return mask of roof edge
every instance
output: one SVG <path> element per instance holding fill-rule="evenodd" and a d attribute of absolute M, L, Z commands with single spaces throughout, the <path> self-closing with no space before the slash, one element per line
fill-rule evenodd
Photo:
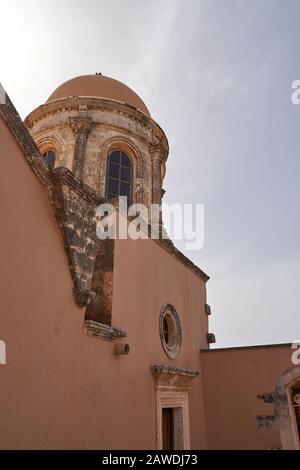
<path fill-rule="evenodd" d="M 29 131 L 22 121 L 20 116 L 2 85 L 0 83 L 0 116 L 4 121 L 16 139 L 28 163 L 41 182 L 46 185 L 48 181 L 48 168 L 38 148 Z"/>
<path fill-rule="evenodd" d="M 224 351 L 235 350 L 257 349 L 264 348 L 283 347 L 291 347 L 293 343 L 289 342 L 290 343 L 276 343 L 270 344 L 254 345 L 240 346 L 236 346 L 217 348 L 212 348 L 208 349 L 206 348 L 200 349 L 201 353 L 210 352 Z"/>

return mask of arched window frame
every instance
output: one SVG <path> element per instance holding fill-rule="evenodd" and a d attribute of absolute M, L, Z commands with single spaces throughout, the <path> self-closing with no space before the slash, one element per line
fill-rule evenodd
<path fill-rule="evenodd" d="M 131 194 L 132 204 L 138 203 L 137 192 L 137 177 L 141 170 L 140 166 L 142 165 L 142 156 L 139 150 L 135 144 L 130 140 L 122 136 L 116 136 L 104 142 L 101 151 L 101 160 L 102 176 L 100 180 L 99 189 L 99 193 L 103 195 L 103 197 L 107 197 L 107 185 L 108 163 L 108 157 L 112 151 L 117 150 L 124 152 L 128 157 L 131 161 L 132 167 L 132 181 Z"/>
<path fill-rule="evenodd" d="M 37 144 L 39 148 L 41 155 L 44 160 L 44 156 L 47 152 L 52 151 L 55 153 L 55 156 L 54 169 L 56 165 L 58 160 L 58 157 L 61 153 L 61 145 L 57 140 L 56 138 L 47 136 L 41 138 L 37 140 Z"/>
<path fill-rule="evenodd" d="M 44 160 L 47 165 L 48 169 L 51 170 L 55 168 L 55 163 L 57 158 L 57 154 L 55 149 L 53 148 L 51 148 L 42 153 L 44 154 L 42 155 Z M 53 162 L 51 161 L 51 168 L 49 164 L 50 163 L 47 159 L 46 155 L 50 153 L 51 152 L 54 156 Z M 53 167 L 52 164 L 52 162 L 53 163 Z"/>
<path fill-rule="evenodd" d="M 295 412 L 292 400 L 292 392 L 295 387 L 300 387 L 300 365 L 289 369 L 280 376 L 277 382 L 275 397 L 275 413 L 279 422 L 280 435 L 281 435 L 282 448 L 286 450 L 300 450 L 300 438 L 297 426 Z"/>
<path fill-rule="evenodd" d="M 120 152 L 119 172 L 122 171 L 122 168 L 130 168 L 130 183 L 124 181 L 125 184 L 129 184 L 130 190 L 128 201 L 128 205 L 133 204 L 134 196 L 134 189 L 135 171 L 135 167 L 132 156 L 128 151 L 122 147 L 116 146 L 110 148 L 107 153 L 106 170 L 105 191 L 105 195 L 108 200 L 109 198 L 109 194 L 108 187 L 110 178 L 114 179 L 118 181 L 118 185 L 122 184 L 122 180 L 120 178 L 114 178 L 110 176 L 110 164 L 115 162 L 111 162 L 111 157 L 114 152 Z M 128 158 L 130 162 L 130 167 L 128 167 L 125 165 L 123 166 L 121 162 L 122 158 L 122 154 Z"/>

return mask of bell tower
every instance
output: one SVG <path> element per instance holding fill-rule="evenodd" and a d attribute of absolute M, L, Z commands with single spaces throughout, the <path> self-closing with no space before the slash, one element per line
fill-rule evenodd
<path fill-rule="evenodd" d="M 120 195 L 127 196 L 130 203 L 142 203 L 150 210 L 151 203 L 160 204 L 162 196 L 162 184 L 165 173 L 169 148 L 167 139 L 163 131 L 152 118 L 145 104 L 135 92 L 120 82 L 111 78 L 98 74 L 76 77 L 66 82 L 57 88 L 44 104 L 37 108 L 26 118 L 25 123 L 47 162 L 50 162 L 50 168 L 64 167 L 69 169 L 75 177 L 87 184 L 100 196 L 108 200 Z"/>

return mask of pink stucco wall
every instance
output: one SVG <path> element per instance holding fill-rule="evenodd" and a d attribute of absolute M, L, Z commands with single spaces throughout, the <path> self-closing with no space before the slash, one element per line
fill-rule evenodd
<path fill-rule="evenodd" d="M 112 325 L 126 329 L 131 350 L 128 356 L 120 357 L 113 355 L 113 343 L 86 336 L 83 329 L 84 309 L 79 309 L 73 302 L 71 277 L 61 235 L 48 200 L 47 190 L 32 172 L 15 140 L 0 118 L 0 258 L 1 309 L 0 314 L 0 338 L 7 344 L 7 365 L 0 367 L 0 448 L 129 448 L 155 448 L 156 428 L 155 395 L 150 368 L 151 364 L 169 364 L 201 370 L 199 349 L 206 346 L 207 318 L 204 313 L 205 283 L 153 241 L 121 241 L 116 243 L 114 275 L 113 312 Z M 183 343 L 181 353 L 175 361 L 167 358 L 160 343 L 158 326 L 160 307 L 167 302 L 172 303 L 180 315 L 183 333 Z M 206 444 L 202 381 L 201 376 L 195 379 L 190 395 L 191 448 L 205 448 Z"/>

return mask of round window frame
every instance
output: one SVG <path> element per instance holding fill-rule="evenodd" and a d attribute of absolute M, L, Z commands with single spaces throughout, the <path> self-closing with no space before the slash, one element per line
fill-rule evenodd
<path fill-rule="evenodd" d="M 164 304 L 161 310 L 160 314 L 159 323 L 160 337 L 163 348 L 167 356 L 172 359 L 175 359 L 178 355 L 180 351 L 182 343 L 182 333 L 180 319 L 178 314 L 175 308 L 170 304 Z M 168 327 L 168 333 L 169 339 L 167 343 L 165 337 L 164 324 L 165 320 Z"/>

